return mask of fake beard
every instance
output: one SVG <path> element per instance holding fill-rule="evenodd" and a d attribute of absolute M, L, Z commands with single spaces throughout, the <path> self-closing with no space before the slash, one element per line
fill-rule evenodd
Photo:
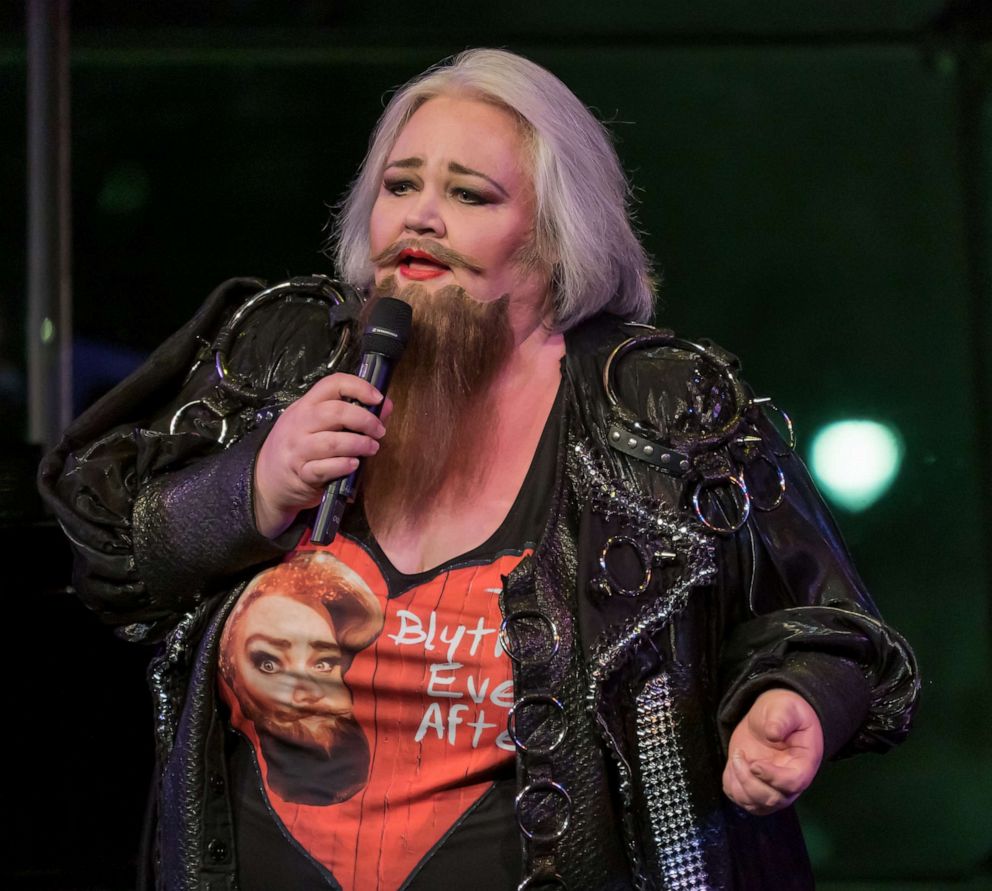
<path fill-rule="evenodd" d="M 270 786 L 284 801 L 317 806 L 325 806 L 346 801 L 367 785 L 370 763 L 370 751 L 368 741 L 361 727 L 351 716 L 337 719 L 332 729 L 325 733 L 322 740 L 287 737 L 280 732 L 274 733 L 266 726 L 258 726 L 259 743 L 266 763 L 266 780 Z"/>
<path fill-rule="evenodd" d="M 420 285 L 410 285 L 397 295 L 393 277 L 379 286 L 363 311 L 363 323 L 375 302 L 383 296 L 395 296 L 411 304 L 413 311 L 411 334 L 406 350 L 397 366 L 388 392 L 395 406 L 378 454 L 367 462 L 363 486 L 364 512 L 378 532 L 413 526 L 421 516 L 440 505 L 468 496 L 474 483 L 484 476 L 491 456 L 489 448 L 495 437 L 490 434 L 496 425 L 491 386 L 513 351 L 513 340 L 508 318 L 509 296 L 485 303 L 474 300 L 461 288 L 452 284 L 432 293 Z"/>

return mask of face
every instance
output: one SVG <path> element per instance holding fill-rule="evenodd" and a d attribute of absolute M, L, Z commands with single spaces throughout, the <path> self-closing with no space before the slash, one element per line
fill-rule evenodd
<path fill-rule="evenodd" d="M 549 274 L 544 265 L 532 261 L 535 198 L 524 137 L 514 116 L 502 108 L 472 98 L 441 96 L 428 101 L 418 109 L 403 128 L 388 158 L 370 221 L 370 241 L 377 285 L 393 274 L 400 286 L 416 282 L 433 291 L 452 284 L 462 287 L 477 301 L 488 302 L 509 294 L 510 325 L 518 333 L 542 321 L 549 291 Z"/>
<path fill-rule="evenodd" d="M 352 713 L 352 697 L 343 680 L 343 654 L 330 618 L 292 598 L 272 594 L 262 596 L 252 603 L 240 618 L 237 638 L 234 642 L 238 681 L 246 687 L 252 698 L 267 714 L 268 719 L 278 724 L 295 724 L 317 738 L 326 735 L 327 726 Z"/>

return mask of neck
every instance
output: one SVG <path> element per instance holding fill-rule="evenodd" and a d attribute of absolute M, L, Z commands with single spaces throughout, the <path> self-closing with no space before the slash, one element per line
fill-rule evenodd
<path fill-rule="evenodd" d="M 532 319 L 523 324 L 514 324 L 514 319 L 510 319 L 514 340 L 514 348 L 507 361 L 506 366 L 499 376 L 500 380 L 513 373 L 538 371 L 545 365 L 551 365 L 560 361 L 565 352 L 564 334 L 553 330 L 550 316 L 546 318 Z"/>

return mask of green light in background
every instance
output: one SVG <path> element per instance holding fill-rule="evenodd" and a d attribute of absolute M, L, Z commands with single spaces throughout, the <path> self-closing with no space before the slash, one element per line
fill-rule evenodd
<path fill-rule="evenodd" d="M 40 333 L 42 343 L 45 344 L 51 343 L 54 337 L 55 329 L 54 324 L 50 318 L 46 317 L 42 321 Z"/>
<path fill-rule="evenodd" d="M 903 444 L 898 432 L 890 426 L 870 420 L 844 420 L 829 424 L 816 433 L 813 439 L 810 452 L 812 472 L 817 482 L 830 500 L 851 511 L 861 511 L 871 506 L 887 491 L 899 471 L 903 454 Z"/>

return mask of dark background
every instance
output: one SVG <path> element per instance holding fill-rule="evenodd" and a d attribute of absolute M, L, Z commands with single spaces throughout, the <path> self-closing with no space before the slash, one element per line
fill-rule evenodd
<path fill-rule="evenodd" d="M 839 417 L 870 417 L 898 428 L 907 448 L 902 469 L 888 495 L 865 513 L 837 513 L 848 543 L 882 611 L 915 645 L 926 682 L 916 730 L 903 749 L 826 767 L 801 804 L 804 826 L 822 889 L 992 887 L 989 870 L 992 781 L 990 742 L 989 310 L 990 59 L 985 4 L 971 2 L 844 0 L 733 2 L 511 2 L 481 6 L 450 2 L 187 2 L 76 4 L 72 11 L 72 164 L 77 411 L 90 402 L 189 317 L 216 282 L 247 273 L 271 279 L 332 269 L 320 252 L 329 211 L 354 173 L 387 93 L 427 65 L 468 46 L 505 46 L 551 68 L 610 124 L 639 201 L 639 226 L 664 278 L 657 321 L 691 337 L 709 336 L 742 356 L 748 379 L 797 418 L 801 454 L 812 430 Z M 68 548 L 28 494 L 2 506 L 10 622 L 21 641 L 11 658 L 15 748 L 8 760 L 14 884 L 24 888 L 127 888 L 150 769 L 150 710 L 142 676 L 146 652 L 120 643 L 68 595 Z M 23 7 L 0 11 L 0 430 L 7 490 L 29 491 L 29 475 L 10 469 L 24 452 L 25 186 L 25 55 Z"/>

